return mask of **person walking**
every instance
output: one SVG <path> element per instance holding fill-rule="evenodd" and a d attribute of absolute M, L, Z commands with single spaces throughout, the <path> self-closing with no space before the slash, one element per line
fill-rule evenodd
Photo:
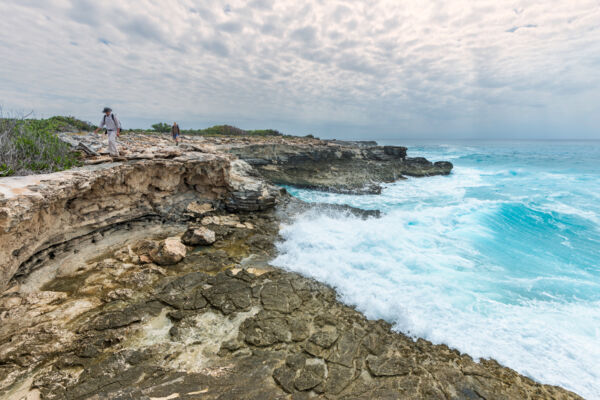
<path fill-rule="evenodd" d="M 120 120 L 118 119 L 116 115 L 112 113 L 112 109 L 106 106 L 102 111 L 104 114 L 97 129 L 93 132 L 96 133 L 102 128 L 105 128 L 108 136 L 108 150 L 111 157 L 119 157 L 119 153 L 117 148 L 116 137 L 120 136 L 121 126 Z"/>
<path fill-rule="evenodd" d="M 171 133 L 172 137 L 175 141 L 177 146 L 179 145 L 180 137 L 180 129 L 177 123 L 178 122 L 174 122 L 171 128 Z"/>

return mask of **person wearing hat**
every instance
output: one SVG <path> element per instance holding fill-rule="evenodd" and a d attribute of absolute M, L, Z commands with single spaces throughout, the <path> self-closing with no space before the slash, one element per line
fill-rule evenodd
<path fill-rule="evenodd" d="M 116 137 L 120 136 L 121 124 L 119 120 L 116 115 L 112 113 L 112 109 L 106 106 L 102 111 L 104 114 L 97 129 L 93 132 L 96 133 L 102 128 L 106 128 L 107 133 L 108 137 L 108 149 L 110 156 L 115 157 L 119 157 L 119 154 L 116 143 Z"/>

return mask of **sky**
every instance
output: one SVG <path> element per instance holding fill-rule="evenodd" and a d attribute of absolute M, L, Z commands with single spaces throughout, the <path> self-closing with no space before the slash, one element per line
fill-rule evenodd
<path fill-rule="evenodd" d="M 35 116 L 72 115 L 98 124 L 103 106 L 111 106 L 127 128 L 143 128 L 160 121 L 177 122 L 184 128 L 198 128 L 227 123 L 246 129 L 271 128 L 292 134 L 359 139 L 425 138 L 435 139 L 600 139 L 600 0 L 451 0 L 435 1 L 413 0 L 253 0 L 249 1 L 173 0 L 102 1 L 82 0 L 0 0 L 0 104 L 5 115 L 33 112 Z"/>

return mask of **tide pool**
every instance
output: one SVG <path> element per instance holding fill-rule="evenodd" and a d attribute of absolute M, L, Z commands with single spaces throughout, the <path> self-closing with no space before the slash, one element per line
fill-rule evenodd
<path fill-rule="evenodd" d="M 308 211 L 282 230 L 284 240 L 278 245 L 280 254 L 274 261 L 275 265 L 313 277 L 335 287 L 342 301 L 354 306 L 370 318 L 382 318 L 394 324 L 395 329 L 410 335 L 449 345 L 476 358 L 492 358 L 540 382 L 562 386 L 590 399 L 600 398 L 600 142 L 481 143 L 417 144 L 409 145 L 408 156 L 423 156 L 433 161 L 448 160 L 454 163 L 453 173 L 446 177 L 413 178 L 387 185 L 381 195 L 352 196 L 289 188 L 290 193 L 306 201 L 344 204 L 383 211 L 382 218 L 364 220 L 343 214 L 321 213 L 317 210 Z"/>

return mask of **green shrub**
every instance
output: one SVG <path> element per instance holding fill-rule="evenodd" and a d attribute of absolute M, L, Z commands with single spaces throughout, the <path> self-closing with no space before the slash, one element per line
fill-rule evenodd
<path fill-rule="evenodd" d="M 164 123 L 160 122 L 162 123 L 157 123 L 152 125 L 153 130 L 157 132 L 166 133 L 170 132 L 171 128 L 171 125 Z"/>
<path fill-rule="evenodd" d="M 83 121 L 71 116 L 55 116 L 43 121 L 46 121 L 50 128 L 57 132 L 88 131 L 86 132 L 92 131 L 97 127 L 88 122 Z"/>
<path fill-rule="evenodd" d="M 276 130 L 271 129 L 257 130 L 245 130 L 229 125 L 217 125 L 204 129 L 195 129 L 183 130 L 181 132 L 189 135 L 212 136 L 283 136 L 283 134 Z"/>
<path fill-rule="evenodd" d="M 71 124 L 76 121 L 70 117 L 55 117 L 44 120 L 0 118 L 0 176 L 19 175 L 25 175 L 33 173 L 40 173 L 53 172 L 71 168 L 80 164 L 76 152 L 72 151 L 69 145 L 63 142 L 57 137 L 56 132 L 64 130 L 70 130 L 77 125 Z M 78 127 L 88 129 L 82 122 Z"/>

